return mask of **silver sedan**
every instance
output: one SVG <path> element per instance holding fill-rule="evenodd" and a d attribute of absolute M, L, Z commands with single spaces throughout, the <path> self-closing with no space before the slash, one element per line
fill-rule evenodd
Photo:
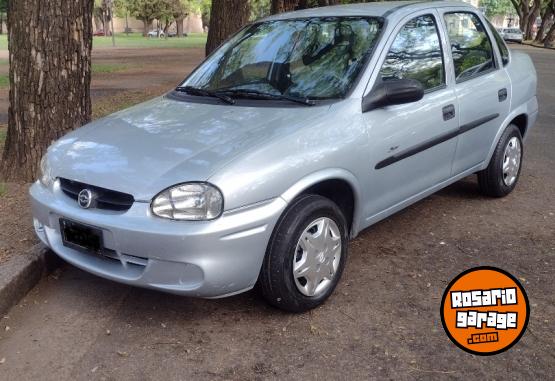
<path fill-rule="evenodd" d="M 115 281 L 183 295 L 210 298 L 228 296 L 258 287 L 271 304 L 289 311 L 302 312 L 324 303 L 339 282 L 348 257 L 348 241 L 362 230 L 463 177 L 477 173 L 482 193 L 497 198 L 509 194 L 518 183 L 524 149 L 523 142 L 537 117 L 536 73 L 528 55 L 508 50 L 500 36 L 479 11 L 467 4 L 444 2 L 406 3 L 389 2 L 328 7 L 276 15 L 246 26 L 210 56 L 174 90 L 161 97 L 93 122 L 63 137 L 49 148 L 41 163 L 42 176 L 30 189 L 36 233 L 45 244 L 67 261 L 84 270 Z"/>

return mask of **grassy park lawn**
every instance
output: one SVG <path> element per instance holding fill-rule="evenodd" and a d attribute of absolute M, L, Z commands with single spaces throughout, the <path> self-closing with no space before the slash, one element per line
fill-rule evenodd
<path fill-rule="evenodd" d="M 128 35 L 121 33 L 116 33 L 116 48 L 151 48 L 155 49 L 162 48 L 200 48 L 205 46 L 207 34 L 203 33 L 193 33 L 183 38 L 176 38 L 176 37 L 164 39 L 152 38 L 145 38 L 139 33 L 131 33 Z M 98 48 L 112 48 L 112 37 L 93 37 L 93 49 Z M 0 50 L 7 50 L 8 48 L 7 35 L 0 35 Z"/>

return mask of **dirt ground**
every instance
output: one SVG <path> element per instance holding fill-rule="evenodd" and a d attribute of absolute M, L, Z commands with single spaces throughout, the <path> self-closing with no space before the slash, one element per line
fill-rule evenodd
<path fill-rule="evenodd" d="M 177 85 L 204 57 L 204 49 L 197 48 L 187 49 L 160 49 L 156 50 L 132 49 L 100 49 L 93 51 L 93 66 L 108 69 L 114 68 L 113 72 L 104 72 L 94 73 L 91 88 L 91 95 L 93 103 L 93 117 L 97 118 L 164 93 Z M 27 193 L 28 184 L 4 183 L 0 182 L 0 264 L 11 255 L 21 253 L 37 242 L 32 227 L 30 210 L 28 206 Z M 8 116 L 9 89 L 0 89 L 0 137 L 5 135 Z M 9 66 L 5 63 L 0 65 L 0 74 L 6 74 Z M 3 139 L 0 139 L 0 156 L 3 148 Z M 0 52 L 0 58 L 6 57 L 6 52 Z"/>
<path fill-rule="evenodd" d="M 555 98 L 555 51 L 519 47 L 532 55 L 540 77 L 540 119 L 528 137 L 522 176 L 515 192 L 503 199 L 490 199 L 479 196 L 475 179 L 470 177 L 366 230 L 350 244 L 350 257 L 343 277 L 333 297 L 323 306 L 309 313 L 298 315 L 286 314 L 269 307 L 253 292 L 221 300 L 202 300 L 178 297 L 125 286 L 104 280 L 68 266 L 43 281 L 0 322 L 0 371 L 5 379 L 96 379 L 100 380 L 147 379 L 377 379 L 414 380 L 475 378 L 480 379 L 549 380 L 555 373 L 555 300 L 554 296 L 555 218 Z M 519 278 L 528 293 L 531 306 L 531 317 L 527 331 L 519 343 L 507 352 L 495 356 L 483 357 L 467 354 L 451 343 L 443 331 L 439 314 L 441 296 L 449 281 L 464 270 L 481 265 L 490 265 L 503 268 Z M 159 79 L 171 87 L 182 75 L 174 74 Z M 121 83 L 110 88 L 122 88 Z"/>

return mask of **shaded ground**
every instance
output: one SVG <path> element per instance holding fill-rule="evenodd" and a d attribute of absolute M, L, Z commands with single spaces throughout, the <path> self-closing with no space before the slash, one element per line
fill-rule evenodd
<path fill-rule="evenodd" d="M 139 49 L 98 49 L 93 52 L 93 76 L 91 94 L 93 105 L 93 117 L 97 118 L 165 93 L 180 82 L 204 57 L 204 48 L 190 48 L 188 49 L 165 49 L 156 51 Z M 0 182 L 0 264 L 11 255 L 23 252 L 37 242 L 32 228 L 30 212 L 27 199 L 27 185 Z M 1 156 L 6 130 L 7 117 L 9 101 L 8 88 L 0 88 L 0 156 Z M 0 59 L 0 76 L 8 73 L 8 62 Z"/>
<path fill-rule="evenodd" d="M 90 379 L 109 380 L 132 379 L 345 379 L 459 379 L 464 376 L 480 379 L 551 379 L 555 373 L 555 306 L 553 281 L 555 248 L 555 130 L 555 90 L 554 51 L 517 47 L 531 52 L 539 72 L 541 116 L 527 143 L 525 163 L 521 180 L 515 192 L 505 199 L 490 200 L 479 196 L 474 178 L 460 182 L 365 231 L 350 246 L 350 256 L 344 276 L 332 299 L 322 307 L 303 315 L 288 315 L 266 306 L 253 292 L 222 300 L 209 301 L 178 297 L 124 286 L 100 279 L 68 266 L 46 279 L 2 320 L 0 328 L 0 370 L 6 379 Z M 477 265 L 494 265 L 509 271 L 520 279 L 529 295 L 531 310 L 530 326 L 521 341 L 508 352 L 491 357 L 472 356 L 455 347 L 443 332 L 439 316 L 441 296 L 449 281 L 462 271 Z"/>

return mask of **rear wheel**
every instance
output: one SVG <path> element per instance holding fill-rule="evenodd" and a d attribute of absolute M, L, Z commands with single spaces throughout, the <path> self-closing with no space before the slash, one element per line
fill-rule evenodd
<path fill-rule="evenodd" d="M 485 195 L 493 197 L 503 197 L 509 194 L 516 187 L 520 174 L 523 155 L 523 146 L 520 131 L 515 125 L 509 125 L 502 135 L 500 139 L 488 166 L 485 170 L 478 172 L 478 179 L 481 192 Z"/>
<path fill-rule="evenodd" d="M 342 274 L 347 256 L 347 223 L 340 209 L 330 200 L 317 195 L 306 195 L 299 198 L 286 210 L 275 228 L 267 250 L 259 281 L 262 293 L 269 303 L 281 309 L 293 312 L 303 312 L 321 305 L 333 292 Z"/>

